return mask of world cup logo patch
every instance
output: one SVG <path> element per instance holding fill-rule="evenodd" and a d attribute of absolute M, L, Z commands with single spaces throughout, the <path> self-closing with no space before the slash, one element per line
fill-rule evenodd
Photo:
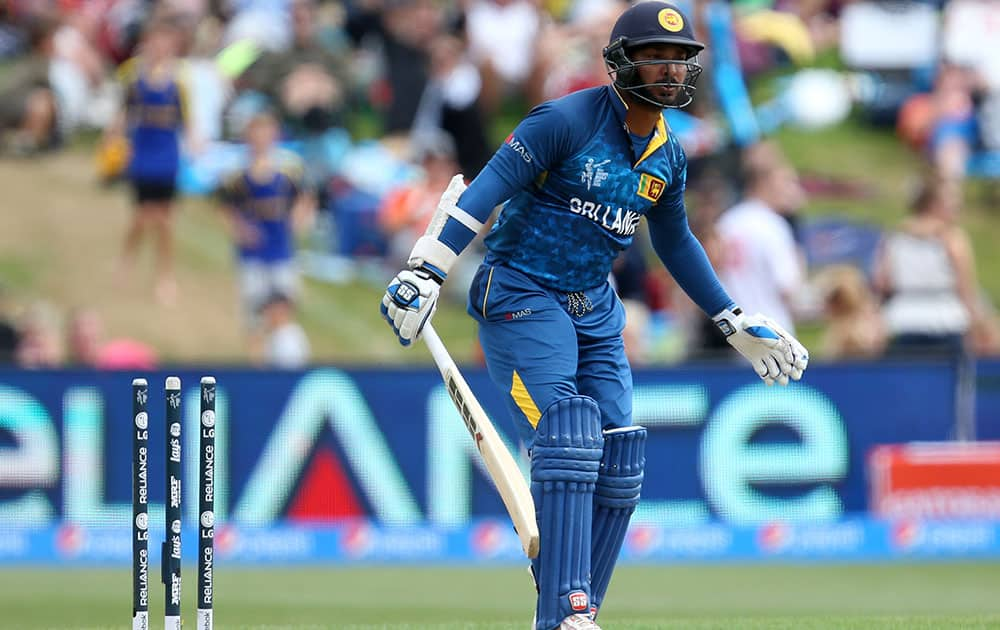
<path fill-rule="evenodd" d="M 637 193 L 640 196 L 653 202 L 657 202 L 666 188 L 666 184 L 664 180 L 655 177 L 646 173 L 641 173 Z"/>
<path fill-rule="evenodd" d="M 684 20 L 680 13 L 674 9 L 670 8 L 665 8 L 659 12 L 658 17 L 659 23 L 664 30 L 675 33 L 681 31 L 684 27 Z"/>

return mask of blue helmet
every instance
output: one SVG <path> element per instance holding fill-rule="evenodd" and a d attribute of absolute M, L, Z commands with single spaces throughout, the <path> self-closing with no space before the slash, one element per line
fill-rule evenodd
<path fill-rule="evenodd" d="M 622 13 L 614 25 L 608 46 L 603 49 L 603 57 L 617 87 L 657 107 L 684 107 L 690 103 L 696 89 L 695 84 L 702 70 L 695 57 L 706 46 L 695 39 L 692 24 L 675 5 L 658 0 L 642 0 Z M 634 49 L 651 44 L 669 44 L 679 46 L 685 53 L 685 60 L 658 60 L 633 61 L 629 55 Z M 686 67 L 683 81 L 670 80 L 647 83 L 641 82 L 637 68 L 646 65 L 678 64 Z M 657 98 L 649 89 L 654 87 L 676 88 L 676 95 L 669 99 Z"/>

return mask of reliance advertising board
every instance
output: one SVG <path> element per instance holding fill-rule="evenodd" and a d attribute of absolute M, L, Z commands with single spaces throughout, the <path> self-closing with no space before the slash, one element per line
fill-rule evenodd
<path fill-rule="evenodd" d="M 322 368 L 304 372 L 210 370 L 218 382 L 217 416 L 216 509 L 221 531 L 233 536 L 233 549 L 274 550 L 276 555 L 367 560 L 433 553 L 442 558 L 493 552 L 503 559 L 512 533 L 502 526 L 503 508 L 435 371 L 427 369 L 376 370 Z M 877 444 L 949 440 L 955 427 L 955 374 L 948 363 L 865 363 L 811 367 L 807 381 L 784 388 L 762 386 L 743 366 L 640 371 L 635 374 L 635 421 L 650 428 L 643 498 L 627 557 L 666 559 L 699 550 L 708 557 L 720 548 L 730 555 L 752 548 L 764 553 L 758 539 L 770 541 L 786 555 L 816 552 L 824 545 L 867 548 L 889 526 L 854 520 L 869 510 L 866 456 Z M 110 534 L 130 522 L 130 382 L 139 375 L 150 381 L 150 521 L 163 522 L 163 380 L 168 373 L 141 374 L 79 371 L 0 371 L 0 558 L 14 558 L 27 549 L 55 554 L 78 550 L 79 557 L 117 557 Z M 199 371 L 182 369 L 184 412 L 184 508 L 186 523 L 194 524 Z M 514 436 L 500 397 L 483 370 L 468 369 L 468 380 L 504 435 Z M 980 433 L 999 434 L 994 417 L 979 413 Z M 864 535 L 840 527 L 840 522 L 859 523 Z M 936 542 L 941 537 L 920 525 L 916 531 Z M 811 526 L 835 528 L 828 534 L 808 533 Z M 234 559 L 255 560 L 234 550 Z"/>

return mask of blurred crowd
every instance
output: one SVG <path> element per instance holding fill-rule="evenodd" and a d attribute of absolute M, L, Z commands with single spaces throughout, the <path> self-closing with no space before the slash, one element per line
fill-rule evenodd
<path fill-rule="evenodd" d="M 129 274 L 138 249 L 151 238 L 157 255 L 156 299 L 168 308 L 183 290 L 173 279 L 173 204 L 177 195 L 211 195 L 225 215 L 238 265 L 237 277 L 251 357 L 260 364 L 295 368 L 310 361 L 309 341 L 296 319 L 303 273 L 331 280 L 363 262 L 395 270 L 430 220 L 441 192 L 456 171 L 473 179 L 514 123 L 536 103 L 609 81 L 600 52 L 623 0 L 8 0 L 0 3 L 0 154 L 27 157 L 59 149 L 78 136 L 97 137 L 96 166 L 101 179 L 130 181 L 136 212 L 122 243 L 121 274 Z M 966 177 L 1000 177 L 1000 5 L 988 0 L 731 0 L 680 0 L 709 49 L 699 59 L 705 69 L 693 107 L 666 115 L 689 155 L 689 218 L 727 288 L 746 310 L 772 313 L 789 331 L 800 325 L 823 327 L 822 356 L 867 358 L 907 351 L 990 354 L 1000 350 L 993 306 L 979 287 L 969 238 L 959 225 Z M 817 128 L 841 122 L 853 111 L 868 124 L 890 128 L 923 159 L 905 222 L 867 238 L 859 231 L 851 256 L 823 258 L 822 243 L 831 236 L 800 216 L 814 183 L 798 173 L 769 135 L 783 124 Z M 628 309 L 627 347 L 635 364 L 725 353 L 725 343 L 675 287 L 640 234 L 637 246 L 621 255 L 613 279 Z M 60 336 L 53 307 L 36 304 L 0 323 L 0 359 L 31 367 L 71 362 L 108 365 L 107 346 L 136 360 L 156 361 L 138 342 L 106 343 L 99 322 L 84 310 L 65 315 L 70 333 Z M 761 80 L 775 86 L 770 101 L 753 103 L 748 87 Z M 449 286 L 456 301 L 464 299 L 461 270 Z M 91 350 L 76 349 L 76 338 L 89 336 Z"/>
<path fill-rule="evenodd" d="M 30 369 L 73 367 L 92 369 L 152 369 L 157 363 L 157 351 L 140 341 L 124 337 L 112 337 L 107 334 L 104 321 L 95 310 L 85 307 L 74 307 L 65 312 L 49 301 L 36 299 L 15 309 L 4 287 L 0 286 L 0 365 L 14 365 Z"/>

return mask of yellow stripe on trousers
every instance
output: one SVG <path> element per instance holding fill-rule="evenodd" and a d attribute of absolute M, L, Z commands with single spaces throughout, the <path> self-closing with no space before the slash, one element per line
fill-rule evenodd
<path fill-rule="evenodd" d="M 524 384 L 516 370 L 514 370 L 512 378 L 512 384 L 510 393 L 513 399 L 519 408 L 526 417 L 533 428 L 537 428 L 541 413 L 536 404 L 528 392 Z"/>

